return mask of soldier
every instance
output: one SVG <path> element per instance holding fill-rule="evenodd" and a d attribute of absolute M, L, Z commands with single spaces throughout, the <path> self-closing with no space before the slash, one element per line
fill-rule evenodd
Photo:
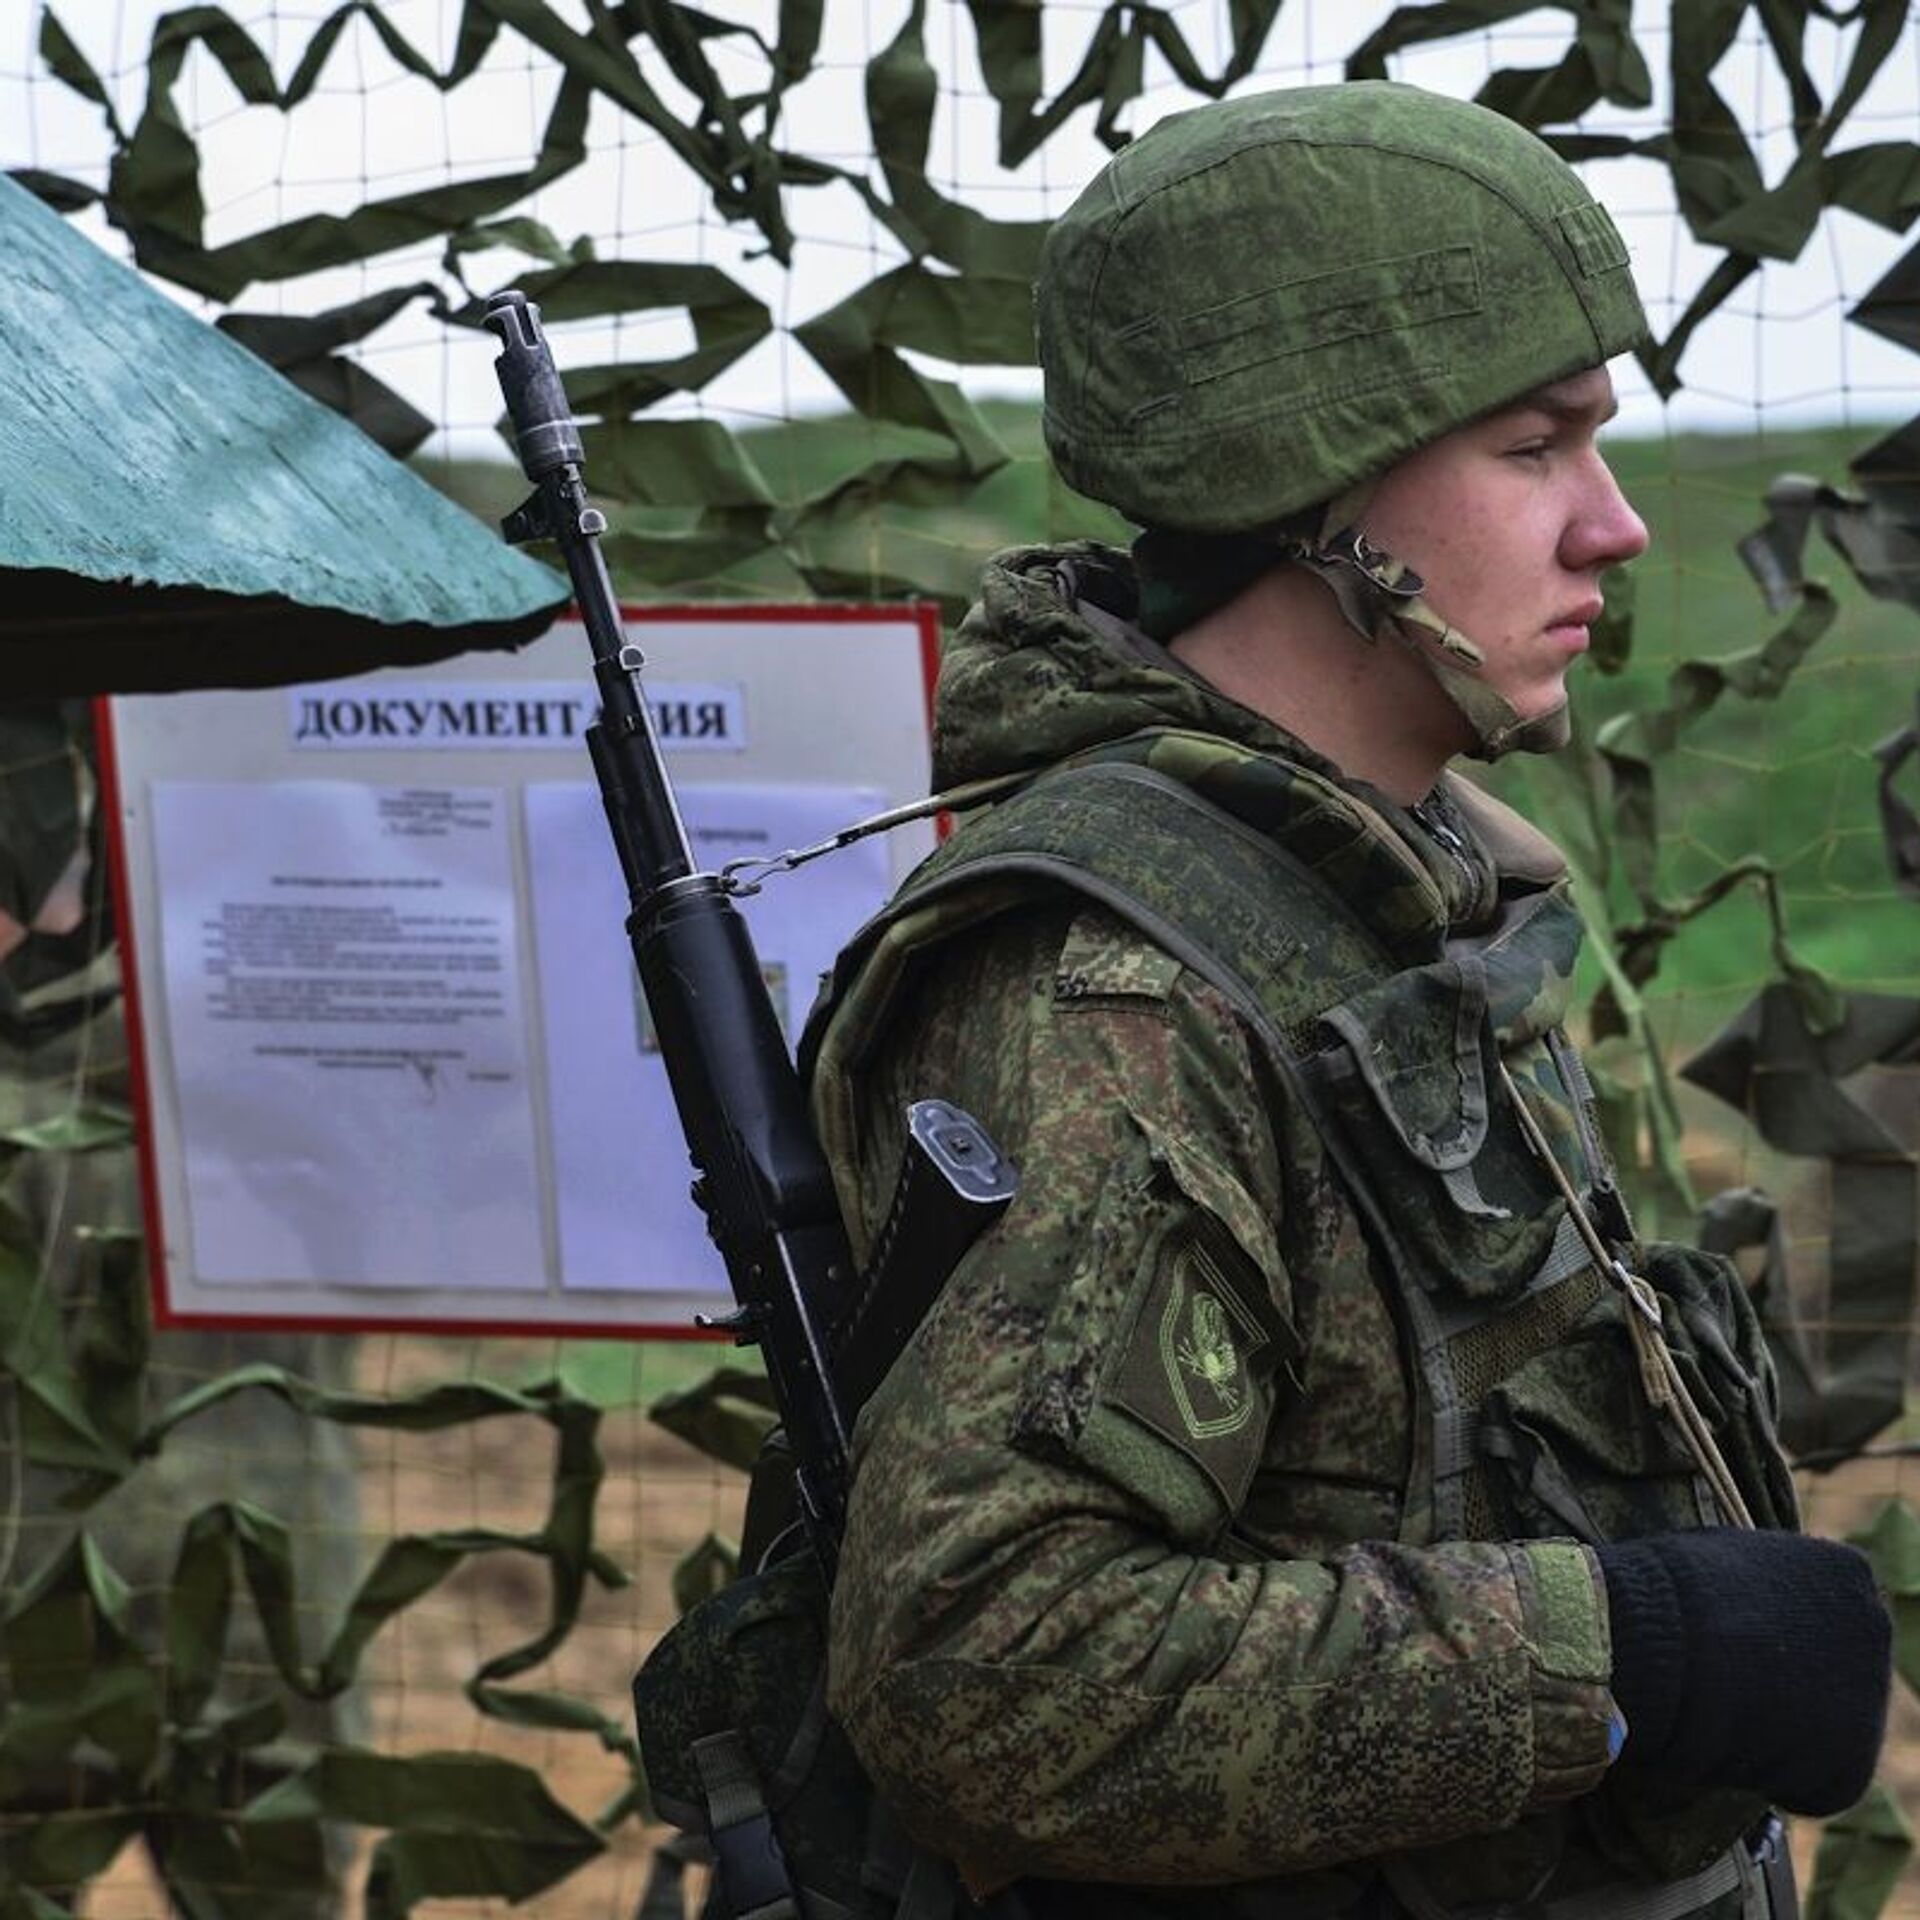
<path fill-rule="evenodd" d="M 903 1102 L 932 1091 L 979 1115 L 1021 1169 L 1020 1198 L 963 1262 L 860 1421 L 850 1522 L 832 1607 L 831 1704 L 915 1839 L 956 1863 L 976 1898 L 1008 1887 L 1039 1912 L 1657 1920 L 1781 1911 L 1792 1899 L 1771 1807 L 1831 1814 L 1866 1789 L 1886 1710 L 1890 1626 L 1861 1555 L 1802 1535 L 1773 1430 L 1773 1376 L 1736 1275 L 1693 1250 L 1636 1241 L 1563 1022 L 1580 934 L 1557 850 L 1446 764 L 1565 744 L 1565 682 L 1602 610 L 1600 576 L 1647 544 L 1595 441 L 1615 404 L 1606 363 L 1646 334 L 1624 247 L 1609 215 L 1542 142 L 1490 110 L 1371 82 L 1250 96 L 1169 118 L 1117 156 L 1054 227 L 1036 289 L 1048 445 L 1065 480 L 1143 527 L 1131 554 L 1090 544 L 1001 554 L 942 665 L 934 736 L 937 782 L 1031 776 L 932 858 L 845 967 L 813 1050 L 815 1108 L 857 1242 L 871 1242 L 898 1163 Z"/>

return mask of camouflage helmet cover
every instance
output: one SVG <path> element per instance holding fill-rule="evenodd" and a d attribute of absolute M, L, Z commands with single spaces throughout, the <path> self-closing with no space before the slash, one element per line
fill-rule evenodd
<path fill-rule="evenodd" d="M 1210 534 L 1249 531 L 1333 498 L 1437 437 L 1538 387 L 1604 362 L 1645 338 L 1646 325 L 1618 229 L 1572 169 L 1531 133 L 1494 111 L 1396 83 L 1357 82 L 1249 95 L 1169 117 L 1119 153 L 1051 229 L 1035 295 L 1048 448 L 1066 481 L 1143 525 Z"/>

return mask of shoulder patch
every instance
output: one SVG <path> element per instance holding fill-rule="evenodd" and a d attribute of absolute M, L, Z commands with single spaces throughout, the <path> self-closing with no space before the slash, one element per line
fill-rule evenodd
<path fill-rule="evenodd" d="M 1182 969 L 1182 963 L 1108 913 L 1090 910 L 1076 917 L 1063 944 L 1055 970 L 1054 995 L 1055 1003 L 1118 998 L 1166 1002 Z"/>
<path fill-rule="evenodd" d="M 1277 1352 L 1271 1330 L 1249 1309 L 1248 1294 L 1259 1282 L 1243 1255 L 1209 1219 L 1188 1213 L 1171 1224 L 1148 1251 L 1136 1288 L 1133 1323 L 1124 1345 L 1109 1356 L 1077 1451 L 1110 1471 L 1123 1455 L 1136 1459 L 1126 1485 L 1160 1511 L 1181 1539 L 1209 1538 L 1240 1508 L 1264 1449 L 1276 1398 Z M 1118 1444 L 1118 1433 L 1134 1434 L 1130 1454 Z M 1148 1434 L 1156 1436 L 1162 1450 L 1154 1452 Z"/>
<path fill-rule="evenodd" d="M 1198 1236 L 1182 1247 L 1172 1264 L 1165 1304 L 1158 1317 L 1158 1343 L 1166 1387 L 1189 1439 L 1201 1441 L 1231 1434 L 1247 1423 L 1255 1407 L 1248 1362 L 1268 1344 L 1264 1329 L 1253 1319 Z"/>

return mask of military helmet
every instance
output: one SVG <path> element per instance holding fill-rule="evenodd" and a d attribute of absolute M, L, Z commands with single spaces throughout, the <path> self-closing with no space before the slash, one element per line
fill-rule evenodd
<path fill-rule="evenodd" d="M 1488 109 L 1396 83 L 1357 82 L 1249 95 L 1168 117 L 1118 154 L 1049 231 L 1035 295 L 1047 444 L 1066 482 L 1146 526 L 1206 534 L 1251 531 L 1335 498 L 1428 442 L 1537 388 L 1604 362 L 1645 338 L 1646 325 L 1619 231 L 1573 170 L 1528 130 Z"/>

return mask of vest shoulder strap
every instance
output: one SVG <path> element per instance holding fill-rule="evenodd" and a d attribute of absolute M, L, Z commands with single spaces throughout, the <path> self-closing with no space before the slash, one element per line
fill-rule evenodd
<path fill-rule="evenodd" d="M 1253 994 L 1271 1023 L 1290 1036 L 1326 1007 L 1395 970 L 1392 956 L 1347 902 L 1289 850 L 1176 779 L 1132 762 L 1091 760 L 1056 768 L 968 825 L 919 869 L 847 951 L 856 968 L 890 930 L 917 923 L 936 944 L 991 914 L 1043 892 L 1066 890 L 1104 905 L 1194 971 L 1217 982 L 1230 975 L 1234 999 Z"/>
<path fill-rule="evenodd" d="M 1014 907 L 1065 894 L 1101 904 L 1221 992 L 1260 1038 L 1268 1055 L 1288 1078 L 1313 1021 L 1326 1008 L 1396 971 L 1395 958 L 1347 902 L 1293 853 L 1177 780 L 1132 762 L 1088 760 L 1050 770 L 956 834 L 920 868 L 844 950 L 802 1042 L 802 1067 L 812 1083 L 815 1125 L 841 1184 L 842 1211 L 854 1228 L 856 1258 L 864 1260 L 854 1193 L 858 1075 L 886 1029 L 916 964 L 933 950 Z"/>

